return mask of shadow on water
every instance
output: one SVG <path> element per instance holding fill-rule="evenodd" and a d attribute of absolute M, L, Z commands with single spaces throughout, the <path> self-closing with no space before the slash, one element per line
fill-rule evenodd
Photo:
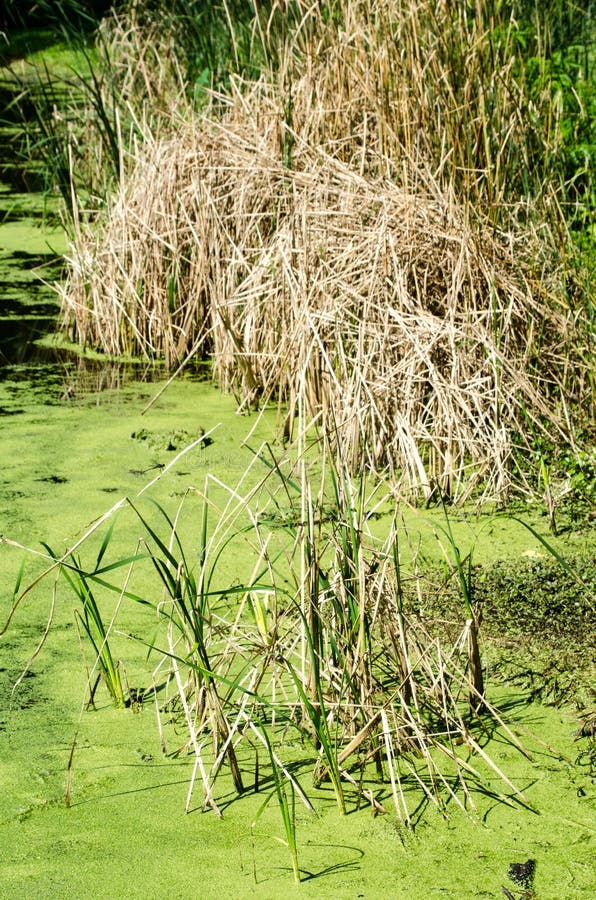
<path fill-rule="evenodd" d="M 48 404 L 74 400 L 86 394 L 118 389 L 131 382 L 159 380 L 165 376 L 164 366 L 158 362 L 128 362 L 85 358 L 74 349 L 52 344 L 49 338 L 59 330 L 59 301 L 50 284 L 62 275 L 62 261 L 59 254 L 51 245 L 64 243 L 61 230 L 49 232 L 44 228 L 52 218 L 57 221 L 57 198 L 45 194 L 45 178 L 39 162 L 27 159 L 25 153 L 29 124 L 35 120 L 35 98 L 34 79 L 25 94 L 18 81 L 5 70 L 0 76 L 0 416 L 18 413 L 31 400 Z M 56 30 L 48 29 L 20 34 L 21 41 L 9 40 L 0 56 L 0 64 L 19 57 L 23 50 L 41 49 L 56 41 Z"/>
<path fill-rule="evenodd" d="M 0 417 L 17 414 L 31 402 L 46 404 L 76 401 L 90 394 L 118 390 L 128 384 L 161 380 L 168 374 L 160 361 L 123 361 L 83 357 L 74 347 L 52 346 L 51 336 L 59 330 L 59 303 L 51 283 L 62 276 L 62 260 L 50 244 L 61 238 L 45 238 L 42 226 L 47 223 L 48 198 L 43 194 L 43 179 L 34 162 L 26 164 L 18 148 L 27 122 L 21 117 L 27 114 L 27 106 L 16 102 L 18 86 L 0 77 Z M 204 366 L 187 373 L 199 379 L 205 379 Z"/>
<path fill-rule="evenodd" d="M 31 174 L 35 167 L 25 165 L 19 149 L 26 124 L 18 119 L 23 113 L 23 106 L 17 102 L 20 93 L 18 83 L 4 80 L 0 82 L 0 383 L 25 383 L 36 377 L 39 382 L 57 375 L 51 369 L 64 363 L 54 352 L 36 345 L 37 340 L 55 331 L 59 307 L 54 292 L 41 278 L 50 279 L 57 274 L 55 254 L 41 241 L 39 228 L 43 216 L 45 201 L 38 178 L 32 180 Z M 0 412 L 15 412 L 14 408 L 4 409 L 5 398 Z"/>

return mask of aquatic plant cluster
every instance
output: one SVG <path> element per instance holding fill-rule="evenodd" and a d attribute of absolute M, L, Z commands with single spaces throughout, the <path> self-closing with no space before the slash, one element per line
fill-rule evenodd
<path fill-rule="evenodd" d="M 162 752 L 168 756 L 192 755 L 194 763 L 187 794 L 186 811 L 196 807 L 195 788 L 202 789 L 202 808 L 220 816 L 232 782 L 235 795 L 262 791 L 266 797 L 253 825 L 271 800 L 278 803 L 296 881 L 300 880 L 295 803 L 315 814 L 319 789 L 331 788 L 340 814 L 366 802 L 374 814 L 393 812 L 402 828 L 413 828 L 421 807 L 431 804 L 447 819 L 451 805 L 474 816 L 476 790 L 507 804 L 530 805 L 527 798 L 485 749 L 484 737 L 497 728 L 515 752 L 527 753 L 486 694 L 472 586 L 471 555 L 462 558 L 447 517 L 440 527 L 450 581 L 461 600 L 452 622 L 456 636 L 449 640 L 415 609 L 425 582 L 420 571 L 403 567 L 401 542 L 409 540 L 390 493 L 363 476 L 354 481 L 341 454 L 316 440 L 310 427 L 300 433 L 292 453 L 278 457 L 268 443 L 255 452 L 253 462 L 233 487 L 208 474 L 203 489 L 189 487 L 174 514 L 146 496 L 161 472 L 132 499 L 122 498 L 62 555 L 45 546 L 47 568 L 31 583 L 23 584 L 23 565 L 13 591 L 13 605 L 4 629 L 38 584 L 61 574 L 79 603 L 74 617 L 86 648 L 88 705 L 94 707 L 100 685 L 121 709 L 155 702 Z M 142 646 L 154 668 L 148 684 L 129 686 L 125 654 L 117 661 L 112 645 L 124 636 L 132 648 Z M 142 530 L 135 551 L 124 555 L 112 550 L 115 528 L 127 509 Z M 120 623 L 131 603 L 148 612 L 145 627 L 123 632 Z M 393 520 L 382 538 L 373 529 L 381 508 Z M 71 803 L 71 775 L 77 760 L 75 737 L 68 765 L 66 803 Z M 179 452 L 170 465 L 205 442 L 205 434 Z M 39 654 L 51 627 L 51 619 L 29 664 Z M 242 559 L 246 578 L 236 571 L 237 559 Z M 288 749 L 299 742 L 299 754 Z"/>
<path fill-rule="evenodd" d="M 415 495 L 463 500 L 479 490 L 485 498 L 508 499 L 512 488 L 531 493 L 540 477 L 527 461 L 538 442 L 579 451 L 587 420 L 593 422 L 593 343 L 589 239 L 594 205 L 590 20 L 581 3 L 414 3 L 224 3 L 220 8 L 183 0 L 173 4 L 132 5 L 102 22 L 82 82 L 88 105 L 50 126 L 46 144 L 63 163 L 59 179 L 73 221 L 70 272 L 61 292 L 65 325 L 81 343 L 113 353 L 164 357 L 173 369 L 198 353 L 212 360 L 214 379 L 248 408 L 274 400 L 287 407 L 286 432 L 291 434 L 297 402 L 345 443 L 353 467 L 363 455 L 373 471 L 389 468 L 397 485 Z"/>
<path fill-rule="evenodd" d="M 252 829 L 272 802 L 278 805 L 295 881 L 301 881 L 297 805 L 313 814 L 323 791 L 333 795 L 340 816 L 366 802 L 374 814 L 393 812 L 399 834 L 414 828 L 424 807 L 475 814 L 475 794 L 531 809 L 530 800 L 494 760 L 487 743 L 496 731 L 512 753 L 528 754 L 491 700 L 480 640 L 481 610 L 501 622 L 489 603 L 493 584 L 459 548 L 448 511 L 450 502 L 497 500 L 542 491 L 552 532 L 564 516 L 590 518 L 594 501 L 592 308 L 589 240 L 593 207 L 590 65 L 582 5 L 553 0 L 547 16 L 533 3 L 355 0 L 204 4 L 195 0 L 120 4 L 80 50 L 88 70 L 56 94 L 51 76 L 36 83 L 38 138 L 53 183 L 62 193 L 70 236 L 67 278 L 60 288 L 63 326 L 81 344 L 113 356 L 161 358 L 177 373 L 195 356 L 210 359 L 213 381 L 236 398 L 239 412 L 276 408 L 279 441 L 262 444 L 235 485 L 209 472 L 202 487 L 188 486 L 174 512 L 150 493 L 182 458 L 212 446 L 211 432 L 134 430 L 130 440 L 168 459 L 128 473 L 151 478 L 135 497 L 122 497 L 63 553 L 46 542 L 42 554 L 4 536 L 0 543 L 25 550 L 46 567 L 28 584 L 21 565 L 0 637 L 39 586 L 54 581 L 49 619 L 27 666 L 31 667 L 50 634 L 60 582 L 76 600 L 75 624 L 87 666 L 86 705 L 92 709 L 105 691 L 120 710 L 154 704 L 163 757 L 192 759 L 186 804 L 221 816 L 231 794 L 264 793 Z M 422 501 L 444 510 L 435 530 L 444 555 L 443 580 L 432 605 L 419 557 L 400 518 L 401 503 Z M 541 535 L 526 526 L 574 584 L 562 598 L 582 624 L 593 616 L 588 583 Z M 495 572 L 511 598 L 507 613 L 515 623 L 528 602 L 518 584 Z M 145 684 L 129 683 L 125 647 L 146 654 Z M 531 893 L 535 860 L 511 864 L 510 879 Z M 122 553 L 117 528 L 125 516 L 133 519 L 137 544 Z M 67 763 L 66 806 L 71 804 L 77 737 Z M 133 629 L 125 624 L 130 607 L 142 612 Z M 541 598 L 535 621 L 552 608 Z"/>

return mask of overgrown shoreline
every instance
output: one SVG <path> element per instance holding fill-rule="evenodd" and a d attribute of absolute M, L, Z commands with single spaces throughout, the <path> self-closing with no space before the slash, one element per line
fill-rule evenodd
<path fill-rule="evenodd" d="M 47 519 L 40 551 L 25 534 L 0 537 L 6 589 L 0 623 L 10 701 L 1 708 L 2 756 L 16 780 L 1 814 L 14 853 L 14 828 L 31 837 L 42 821 L 64 834 L 64 857 L 48 875 L 30 872 L 31 897 L 55 878 L 53 896 L 66 896 L 64 876 L 82 823 L 96 831 L 99 804 L 118 810 L 124 829 L 116 844 L 131 840 L 131 810 L 152 829 L 159 821 L 178 848 L 181 834 L 213 852 L 187 873 L 213 871 L 221 893 L 222 846 L 227 840 L 238 871 L 227 873 L 234 896 L 292 894 L 291 876 L 303 896 L 385 896 L 389 881 L 412 897 L 495 894 L 575 898 L 590 882 L 588 813 L 594 800 L 594 504 L 596 500 L 588 237 L 593 203 L 585 114 L 593 98 L 564 39 L 572 20 L 518 19 L 526 6 L 380 3 L 272 4 L 255 17 L 241 0 L 212 10 L 199 56 L 187 57 L 201 4 L 172 2 L 163 20 L 134 4 L 100 26 L 73 104 L 42 118 L 42 142 L 71 219 L 70 276 L 62 291 L 66 318 L 84 344 L 183 365 L 190 354 L 212 356 L 214 380 L 234 397 L 242 418 L 202 393 L 189 405 L 183 383 L 155 403 L 164 431 L 145 424 L 146 399 L 118 392 L 118 423 L 94 410 L 95 433 L 78 416 L 92 401 L 83 390 L 60 396 L 54 412 L 81 454 L 68 461 L 57 437 L 43 472 L 21 495 L 26 522 L 39 495 L 63 493 L 61 520 Z M 482 563 L 482 532 L 497 544 L 508 524 L 520 529 L 513 560 Z M 119 881 L 133 898 L 140 859 L 118 845 Z M 179 854 L 160 843 L 179 895 L 187 896 Z M 7 865 L 11 885 L 28 897 L 21 860 Z M 570 73 L 579 108 L 556 86 L 560 71 Z M 439 862 L 455 851 L 462 871 L 438 874 Z M 578 147 L 573 178 L 567 124 L 573 120 Z M 40 413 L 21 410 L 24 436 Z M 572 825 L 562 834 L 561 797 Z M 89 896 L 89 877 L 80 872 L 81 896 Z M 29 765 L 42 787 L 22 781 Z M 285 845 L 280 855 L 266 846 L 271 837 Z M 428 522 L 412 519 L 422 499 Z M 159 892 L 150 851 L 151 894 Z M 472 498 L 480 521 L 467 522 Z M 17 504 L 9 515 L 22 531 Z M 18 477 L 19 450 L 9 464 Z"/>
<path fill-rule="evenodd" d="M 286 409 L 285 432 L 291 436 L 298 406 L 347 445 L 354 471 L 362 458 L 375 472 L 388 468 L 401 490 L 426 498 L 436 491 L 459 502 L 477 494 L 503 502 L 540 484 L 546 495 L 557 455 L 593 452 L 593 340 L 589 241 L 594 213 L 591 66 L 588 19 L 561 1 L 552 17 L 515 1 L 502 7 L 485 0 L 472 9 L 418 0 L 407 9 L 398 5 L 337 2 L 322 9 L 302 1 L 255 8 L 241 1 L 206 13 L 189 0 L 159 15 L 133 6 L 102 22 L 77 88 L 88 98 L 44 122 L 43 142 L 71 219 L 70 275 L 61 292 L 65 324 L 80 343 L 112 353 L 162 356 L 173 369 L 195 355 L 211 358 L 214 380 L 248 409 L 273 399 Z"/>

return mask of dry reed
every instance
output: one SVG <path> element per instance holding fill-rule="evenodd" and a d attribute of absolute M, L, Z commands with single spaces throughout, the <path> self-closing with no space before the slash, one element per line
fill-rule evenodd
<path fill-rule="evenodd" d="M 373 469 L 389 468 L 397 483 L 430 499 L 436 492 L 461 501 L 481 482 L 485 497 L 506 498 L 512 481 L 510 459 L 514 443 L 531 428 L 572 440 L 565 401 L 573 320 L 562 305 L 558 310 L 527 262 L 531 254 L 544 256 L 535 229 L 512 227 L 524 204 L 507 214 L 509 229 L 496 228 L 494 210 L 505 210 L 505 184 L 498 177 L 520 131 L 516 103 L 498 113 L 506 134 L 497 152 L 480 86 L 491 42 L 480 25 L 423 0 L 408 12 L 391 4 L 342 4 L 342 28 L 304 3 L 302 23 L 277 51 L 277 68 L 254 83 L 232 77 L 228 93 L 211 94 L 211 107 L 200 117 L 188 107 L 171 123 L 172 137 L 157 140 L 145 129 L 144 144 L 125 163 L 127 173 L 99 225 L 77 228 L 63 298 L 64 315 L 78 340 L 113 354 L 163 356 L 172 368 L 198 347 L 213 359 L 214 377 L 223 390 L 233 391 L 242 407 L 253 407 L 273 398 L 288 406 L 284 432 L 291 437 L 297 405 L 341 440 L 354 467 L 363 456 Z M 456 76 L 446 59 L 462 59 L 449 44 L 468 40 L 469 70 L 462 98 L 455 95 Z M 475 138 L 456 134 L 464 106 Z M 413 33 L 422 20 L 433 39 L 428 46 Z M 511 95 L 511 67 L 497 73 Z M 446 95 L 425 93 L 445 82 L 440 73 L 448 73 Z M 464 149 L 482 160 L 464 164 Z M 397 52 L 406 46 L 409 71 Z"/>

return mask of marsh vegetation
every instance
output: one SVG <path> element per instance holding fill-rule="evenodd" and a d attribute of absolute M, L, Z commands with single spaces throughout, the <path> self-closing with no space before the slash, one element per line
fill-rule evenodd
<path fill-rule="evenodd" d="M 70 218 L 69 274 L 62 291 L 63 322 L 77 342 L 109 353 L 164 358 L 172 370 L 198 355 L 211 360 L 214 381 L 249 410 L 275 400 L 285 409 L 284 431 L 291 437 L 297 406 L 343 443 L 353 472 L 363 457 L 372 471 L 385 471 L 411 497 L 507 501 L 518 490 L 531 493 L 540 477 L 546 493 L 552 458 L 588 449 L 593 419 L 592 220 L 594 202 L 590 17 L 580 6 L 519 4 L 351 3 L 227 4 L 207 10 L 191 0 L 169 7 L 133 7 L 102 21 L 71 94 L 57 112 L 51 85 L 40 115 L 40 142 Z M 528 454 L 538 454 L 538 468 L 527 465 Z"/>
<path fill-rule="evenodd" d="M 576 688 L 580 738 L 593 741 L 593 701 L 586 636 L 594 625 L 593 520 L 596 485 L 593 341 L 594 86 L 591 78 L 593 25 L 586 4 L 515 2 L 270 2 L 176 3 L 122 4 L 79 40 L 71 72 L 13 64 L 22 103 L 32 104 L 26 151 L 42 158 L 47 187 L 59 195 L 68 241 L 65 277 L 59 285 L 62 329 L 83 348 L 115 358 L 161 361 L 177 376 L 195 360 L 208 361 L 210 378 L 254 424 L 241 443 L 244 463 L 233 481 L 220 470 L 160 497 L 161 485 L 218 439 L 215 431 L 182 423 L 161 442 L 148 430 L 131 435 L 152 456 L 132 474 L 147 477 L 141 490 L 128 492 L 64 547 L 46 538 L 41 552 L 5 534 L 3 548 L 34 560 L 18 569 L 2 623 L 5 637 L 39 591 L 53 594 L 48 619 L 16 684 L 34 667 L 51 631 L 57 598 L 75 598 L 74 620 L 87 671 L 84 704 L 90 711 L 108 698 L 121 711 L 155 707 L 161 757 L 190 761 L 185 810 L 202 809 L 221 817 L 233 798 L 253 796 L 251 835 L 276 805 L 295 882 L 303 880 L 302 838 L 324 795 L 344 815 L 363 806 L 394 821 L 401 844 L 431 810 L 447 821 L 454 810 L 477 819 L 479 799 L 532 811 L 533 800 L 496 757 L 495 743 L 530 761 L 523 733 L 500 711 L 490 682 L 520 684 L 534 696 L 566 703 Z M 463 545 L 456 523 L 462 507 L 506 516 L 540 548 L 535 570 L 520 579 L 511 568 L 477 566 L 475 541 Z M 426 509 L 436 550 L 430 560 L 407 522 L 413 507 Z M 569 559 L 555 538 L 575 528 L 586 535 L 586 549 Z M 78 756 L 76 736 L 67 759 L 65 802 L 70 807 Z M 557 634 L 566 642 L 566 673 L 551 674 Z M 519 512 L 529 503 L 541 504 L 550 534 Z M 528 623 L 543 636 L 544 666 L 538 671 Z M 251 437 L 263 419 L 274 424 L 267 441 Z M 534 866 L 521 887 L 531 896 Z"/>

